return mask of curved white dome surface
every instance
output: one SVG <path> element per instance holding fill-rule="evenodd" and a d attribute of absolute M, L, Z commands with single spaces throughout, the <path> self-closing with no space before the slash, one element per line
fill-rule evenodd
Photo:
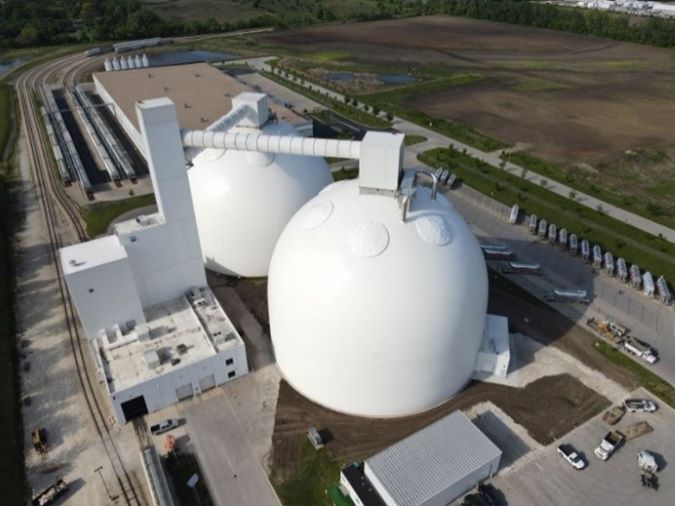
<path fill-rule="evenodd" d="M 351 414 L 376 417 L 404 416 L 429 409 L 448 399 L 463 387 L 472 374 L 483 331 L 487 307 L 488 285 L 486 268 L 478 242 L 463 219 L 441 194 L 432 202 L 428 188 L 418 188 L 405 224 L 401 220 L 401 211 L 396 200 L 388 196 L 359 195 L 358 181 L 333 183 L 302 208 L 287 225 L 276 246 L 271 263 L 268 288 L 271 332 L 278 366 L 289 383 L 306 397 L 329 408 Z"/>
<path fill-rule="evenodd" d="M 298 209 L 332 181 L 329 169 L 323 158 L 259 153 L 229 150 L 206 149 L 193 159 L 193 167 L 188 171 L 197 224 L 206 267 L 219 272 L 247 277 L 267 276 L 271 257 L 276 242 L 284 227 Z M 269 134 L 298 135 L 293 127 L 283 122 L 264 126 L 262 133 Z M 232 132 L 252 130 L 234 128 Z"/>

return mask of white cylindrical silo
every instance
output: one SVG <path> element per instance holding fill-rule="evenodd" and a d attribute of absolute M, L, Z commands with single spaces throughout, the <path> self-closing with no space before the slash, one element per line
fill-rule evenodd
<path fill-rule="evenodd" d="M 149 64 L 149 60 L 147 54 L 143 54 L 141 59 L 142 61 L 142 67 L 146 68 L 150 66 Z"/>
<path fill-rule="evenodd" d="M 121 69 L 121 66 L 118 58 L 116 57 L 112 59 L 112 64 L 113 70 L 115 70 L 116 71 Z"/>
<path fill-rule="evenodd" d="M 402 202 L 394 197 L 360 191 L 358 180 L 332 184 L 304 206 L 287 225 L 276 246 L 270 268 L 268 294 L 271 334 L 278 366 L 286 380 L 307 398 L 331 409 L 350 414 L 373 417 L 391 417 L 408 415 L 432 408 L 456 394 L 471 379 L 482 339 L 487 309 L 488 285 L 486 266 L 477 240 L 464 220 L 441 194 L 433 201 L 430 189 L 418 186 L 407 216 L 402 221 Z"/>
<path fill-rule="evenodd" d="M 106 58 L 104 61 L 104 68 L 106 72 L 110 72 L 113 68 L 109 58 Z"/>
<path fill-rule="evenodd" d="M 275 244 L 284 227 L 298 209 L 332 181 L 328 167 L 323 158 L 259 153 L 231 150 L 206 149 L 194 158 L 189 176 L 197 223 L 206 267 L 218 272 L 246 277 L 256 277 L 267 276 L 271 257 Z M 270 123 L 261 129 L 264 134 L 298 135 L 293 127 L 284 123 Z M 236 127 L 229 131 L 254 132 L 258 129 Z"/>

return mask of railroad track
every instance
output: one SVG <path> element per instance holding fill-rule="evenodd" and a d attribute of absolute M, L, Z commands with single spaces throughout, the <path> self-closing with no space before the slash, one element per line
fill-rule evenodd
<path fill-rule="evenodd" d="M 109 428 L 104 411 L 96 396 L 95 385 L 92 381 L 85 354 L 85 350 L 77 323 L 75 310 L 66 288 L 58 257 L 58 249 L 64 245 L 63 236 L 59 231 L 58 215 L 59 211 L 63 212 L 67 222 L 65 226 L 75 231 L 78 243 L 88 238 L 80 217 L 77 207 L 64 192 L 56 176 L 56 171 L 46 150 L 48 143 L 33 99 L 35 95 L 40 96 L 40 85 L 67 66 L 66 78 L 77 79 L 77 71 L 92 60 L 86 60 L 84 64 L 81 57 L 77 55 L 63 58 L 38 66 L 25 72 L 18 77 L 15 84 L 19 100 L 19 106 L 23 119 L 24 133 L 33 172 L 36 192 L 48 230 L 51 256 L 57 271 L 57 282 L 65 315 L 70 345 L 74 356 L 78 380 L 93 424 L 104 450 L 116 480 L 122 500 L 128 505 L 144 505 L 143 495 L 138 493 L 138 486 L 126 468 Z"/>

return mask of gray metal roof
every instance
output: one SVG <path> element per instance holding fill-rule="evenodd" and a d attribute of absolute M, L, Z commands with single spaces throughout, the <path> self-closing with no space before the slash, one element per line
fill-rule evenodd
<path fill-rule="evenodd" d="M 399 506 L 417 506 L 463 478 L 468 474 L 501 457 L 502 451 L 489 439 L 460 411 L 456 411 L 402 440 L 367 460 L 366 465 Z"/>

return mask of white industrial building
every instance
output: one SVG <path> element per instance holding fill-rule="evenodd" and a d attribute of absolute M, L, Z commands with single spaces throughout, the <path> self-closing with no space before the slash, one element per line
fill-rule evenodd
<path fill-rule="evenodd" d="M 157 409 L 246 373 L 248 369 L 242 340 L 206 285 L 202 256 L 174 104 L 166 100 L 155 100 L 137 104 L 138 116 L 158 207 L 157 213 L 117 224 L 114 235 L 64 248 L 60 252 L 63 273 L 82 324 L 94 352 L 101 377 L 106 379 L 117 418 L 120 422 Z"/>
<path fill-rule="evenodd" d="M 362 465 L 354 464 L 341 470 L 340 482 L 356 506 L 445 506 L 472 488 L 478 483 L 492 476 L 498 471 L 502 451 L 486 436 L 459 410 L 450 414 L 366 460 Z"/>
<path fill-rule="evenodd" d="M 477 355 L 474 376 L 475 379 L 486 380 L 493 376 L 500 378 L 504 378 L 507 376 L 510 359 L 510 339 L 508 325 L 508 317 L 487 314 L 486 318 L 482 341 Z"/>

